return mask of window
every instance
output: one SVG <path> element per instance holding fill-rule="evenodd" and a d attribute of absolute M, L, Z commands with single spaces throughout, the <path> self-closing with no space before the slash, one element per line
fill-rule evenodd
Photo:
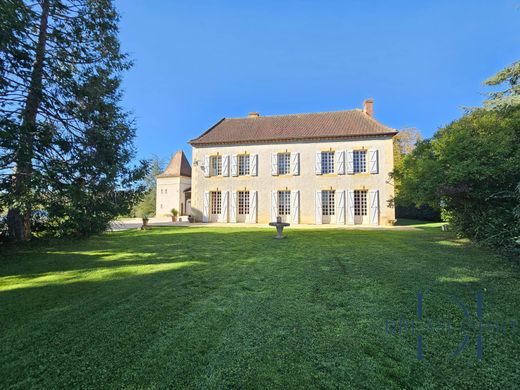
<path fill-rule="evenodd" d="M 279 153 L 277 157 L 277 163 L 278 175 L 283 175 L 290 174 L 290 153 Z"/>
<path fill-rule="evenodd" d="M 160 190 L 161 194 L 163 194 L 163 189 Z"/>
<path fill-rule="evenodd" d="M 332 151 L 328 152 L 322 152 L 321 155 L 321 173 L 324 174 L 334 173 L 334 153 L 335 152 Z"/>
<path fill-rule="evenodd" d="M 286 215 L 290 215 L 290 191 L 278 191 L 278 214 L 279 216 Z"/>
<path fill-rule="evenodd" d="M 164 193 L 167 194 L 167 189 L 166 190 L 165 188 Z"/>
<path fill-rule="evenodd" d="M 239 191 L 238 194 L 238 214 L 241 215 L 245 215 L 249 214 L 249 191 Z"/>
<path fill-rule="evenodd" d="M 211 192 L 211 214 L 221 214 L 221 192 L 219 191 L 215 191 Z"/>
<path fill-rule="evenodd" d="M 355 190 L 354 193 L 354 214 L 357 216 L 366 216 L 367 214 L 367 191 L 365 190 Z"/>
<path fill-rule="evenodd" d="M 356 150 L 354 151 L 353 152 L 353 167 L 354 173 L 361 173 L 366 172 L 366 150 Z"/>
<path fill-rule="evenodd" d="M 210 159 L 210 175 L 213 176 L 218 176 L 222 175 L 222 156 L 218 155 L 219 156 L 211 156 Z"/>
<path fill-rule="evenodd" d="M 322 191 L 322 215 L 327 216 L 334 215 L 335 213 L 334 201 L 335 199 L 335 191 L 331 190 L 324 190 L 326 191 Z"/>
<path fill-rule="evenodd" d="M 239 176 L 248 175 L 250 174 L 250 156 L 248 155 L 238 155 L 238 174 Z"/>

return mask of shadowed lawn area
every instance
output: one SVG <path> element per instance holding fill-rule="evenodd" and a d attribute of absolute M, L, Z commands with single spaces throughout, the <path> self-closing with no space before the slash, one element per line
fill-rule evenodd
<path fill-rule="evenodd" d="M 15 249 L 1 248 L 0 277 L 0 387 L 133 388 L 311 388 L 409 388 L 416 387 L 515 388 L 520 382 L 520 325 L 503 327 L 504 335 L 489 326 L 483 328 L 483 360 L 476 360 L 477 323 L 475 297 L 478 290 L 484 293 L 483 322 L 507 324 L 520 320 L 520 272 L 514 264 L 429 225 L 412 231 L 381 230 L 286 230 L 287 240 L 274 240 L 275 229 L 203 228 L 157 228 L 144 232 L 136 230 L 110 233 L 81 242 L 54 242 Z M 424 360 L 417 361 L 417 333 L 405 328 L 398 334 L 394 320 L 414 320 L 423 335 Z M 471 323 L 462 330 L 463 311 L 449 296 L 454 296 L 468 307 Z M 422 321 L 417 321 L 417 292 L 424 291 Z M 466 334 L 470 335 L 466 346 L 459 356 L 450 357 Z M 438 324 L 453 322 L 451 332 Z"/>

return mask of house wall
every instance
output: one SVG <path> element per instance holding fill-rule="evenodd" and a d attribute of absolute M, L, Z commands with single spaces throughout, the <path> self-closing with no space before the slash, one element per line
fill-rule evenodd
<path fill-rule="evenodd" d="M 179 215 L 181 215 L 181 203 L 185 205 L 186 203 L 184 191 L 190 187 L 191 187 L 191 178 L 187 177 L 166 177 L 164 178 L 157 178 L 156 201 L 156 216 L 159 217 L 171 214 L 171 209 L 175 208 L 179 211 Z"/>
<path fill-rule="evenodd" d="M 316 191 L 328 189 L 343 190 L 356 189 L 379 190 L 379 224 L 384 225 L 395 219 L 394 209 L 387 206 L 387 201 L 394 196 L 394 189 L 388 175 L 393 169 L 393 144 L 391 135 L 374 138 L 363 138 L 348 140 L 340 140 L 242 145 L 206 146 L 197 146 L 192 148 L 192 214 L 197 221 L 201 221 L 204 205 L 204 192 L 209 191 L 235 191 L 244 189 L 257 191 L 257 223 L 267 223 L 271 221 L 271 198 L 272 190 L 300 190 L 299 212 L 299 223 L 312 224 L 316 223 Z M 315 171 L 316 152 L 332 150 L 336 152 L 362 148 L 372 150 L 378 150 L 379 170 L 377 174 L 366 173 L 341 175 L 335 174 L 317 175 Z M 223 155 L 244 154 L 258 154 L 258 175 L 254 176 L 204 177 L 205 156 L 219 154 Z M 300 153 L 300 175 L 273 176 L 271 171 L 272 163 L 272 153 L 287 152 Z"/>

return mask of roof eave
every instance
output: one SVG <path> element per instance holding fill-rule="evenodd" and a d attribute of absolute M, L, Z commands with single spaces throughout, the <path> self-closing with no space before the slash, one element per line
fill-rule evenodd
<path fill-rule="evenodd" d="M 302 141 L 313 140 L 317 141 L 322 140 L 339 140 L 357 138 L 377 137 L 392 136 L 396 135 L 398 132 L 397 130 L 393 130 L 388 132 L 383 133 L 367 134 L 348 135 L 340 136 L 324 136 L 297 138 L 273 138 L 267 139 L 245 140 L 233 140 L 216 142 L 212 141 L 208 142 L 200 141 L 193 140 L 188 143 L 193 146 L 227 145 L 233 144 L 237 145 L 250 144 L 255 144 L 269 142 L 287 142 Z"/>

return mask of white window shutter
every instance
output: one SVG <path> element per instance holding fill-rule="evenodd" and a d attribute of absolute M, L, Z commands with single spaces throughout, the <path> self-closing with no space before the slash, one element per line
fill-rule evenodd
<path fill-rule="evenodd" d="M 271 173 L 274 176 L 278 175 L 278 155 L 277 153 L 273 153 L 272 156 Z"/>
<path fill-rule="evenodd" d="M 377 190 L 372 190 L 369 192 L 370 204 L 370 223 L 373 225 L 379 225 L 379 191 Z"/>
<path fill-rule="evenodd" d="M 257 176 L 258 174 L 258 154 L 253 154 L 250 156 L 251 160 L 251 176 Z"/>
<path fill-rule="evenodd" d="M 251 223 L 257 223 L 257 191 L 250 191 L 249 196 L 250 196 L 249 201 L 249 209 L 248 222 Z"/>
<path fill-rule="evenodd" d="M 322 224 L 322 192 L 320 191 L 316 191 L 315 206 L 315 223 L 318 224 Z"/>
<path fill-rule="evenodd" d="M 221 212 L 219 216 L 218 217 L 218 221 L 221 222 L 228 222 L 228 191 L 222 191 L 221 194 Z"/>
<path fill-rule="evenodd" d="M 353 225 L 355 220 L 354 218 L 355 214 L 354 205 L 354 190 L 347 190 L 347 200 L 346 198 L 347 204 L 347 222 L 349 225 Z"/>
<path fill-rule="evenodd" d="M 210 175 L 210 156 L 206 155 L 205 157 L 204 155 L 204 165 L 203 167 L 204 177 L 209 177 Z"/>
<path fill-rule="evenodd" d="M 278 215 L 278 192 L 275 190 L 272 191 L 271 200 L 271 220 L 275 222 Z"/>
<path fill-rule="evenodd" d="M 336 202 L 335 209 L 337 219 L 336 222 L 337 224 L 344 225 L 345 223 L 345 190 L 337 190 L 335 194 L 335 198 Z"/>
<path fill-rule="evenodd" d="M 354 174 L 354 159 L 353 154 L 354 156 L 353 150 L 349 150 L 345 153 L 347 153 L 347 162 L 346 166 L 347 174 Z"/>
<path fill-rule="evenodd" d="M 237 193 L 236 191 L 232 191 L 231 194 L 231 198 L 230 217 L 230 222 L 232 223 L 236 223 L 237 221 Z"/>
<path fill-rule="evenodd" d="M 336 153 L 336 160 L 337 158 L 336 165 L 336 170 L 337 174 L 342 175 L 346 174 L 345 173 L 345 153 L 344 151 L 340 151 Z"/>
<path fill-rule="evenodd" d="M 291 153 L 291 169 L 292 175 L 297 176 L 300 174 L 300 155 L 297 151 L 296 153 Z"/>
<path fill-rule="evenodd" d="M 229 155 L 223 155 L 222 158 L 222 174 L 224 177 L 228 177 L 229 175 Z"/>
<path fill-rule="evenodd" d="M 291 193 L 291 223 L 295 224 L 299 224 L 299 207 L 300 201 L 299 190 L 292 190 Z"/>
<path fill-rule="evenodd" d="M 369 159 L 369 163 L 370 173 L 373 174 L 377 174 L 379 170 L 378 171 L 379 161 L 378 150 L 370 150 L 368 151 Z"/>
<path fill-rule="evenodd" d="M 238 159 L 237 155 L 231 155 L 231 166 L 230 168 L 231 172 L 231 176 L 238 176 Z"/>
<path fill-rule="evenodd" d="M 205 224 L 206 223 L 209 221 L 209 209 L 210 195 L 208 191 L 205 191 L 204 193 L 203 206 L 203 211 L 202 220 Z"/>
<path fill-rule="evenodd" d="M 316 154 L 315 171 L 316 175 L 322 175 L 321 152 L 317 152 Z"/>

